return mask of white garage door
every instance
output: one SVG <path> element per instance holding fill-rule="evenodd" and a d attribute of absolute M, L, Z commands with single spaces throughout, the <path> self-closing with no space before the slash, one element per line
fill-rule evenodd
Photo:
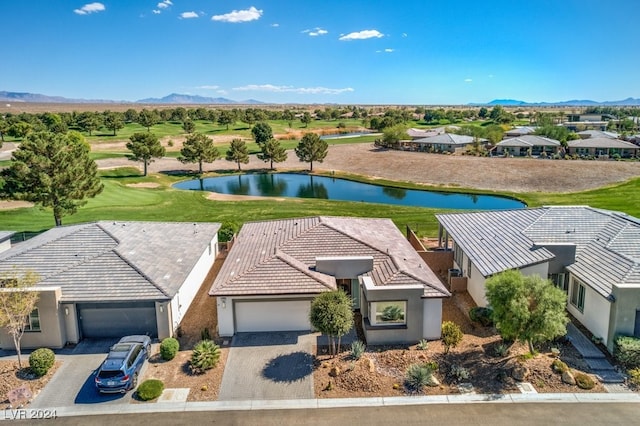
<path fill-rule="evenodd" d="M 259 301 L 243 302 L 237 301 L 235 305 L 236 332 L 290 331 L 307 330 L 311 329 L 309 318 L 310 305 L 310 301 Z"/>

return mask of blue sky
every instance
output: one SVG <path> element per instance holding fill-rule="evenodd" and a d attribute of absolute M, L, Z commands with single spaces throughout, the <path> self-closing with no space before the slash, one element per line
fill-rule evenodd
<path fill-rule="evenodd" d="M 509 98 L 531 102 L 588 99 L 599 101 L 640 97 L 640 56 L 637 35 L 640 1 L 634 0 L 405 0 L 322 1 L 256 0 L 103 0 L 96 2 L 61 0 L 0 0 L 0 38 L 3 42 L 0 71 L 0 90 L 37 93 L 75 98 L 125 100 L 130 101 L 176 93 L 280 103 L 399 104 L 461 104 Z"/>

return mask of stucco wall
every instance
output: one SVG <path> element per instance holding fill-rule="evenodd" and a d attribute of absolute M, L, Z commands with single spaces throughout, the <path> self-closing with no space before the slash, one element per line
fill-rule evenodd
<path fill-rule="evenodd" d="M 606 343 L 610 351 L 613 351 L 613 344 L 614 340 L 617 335 L 633 335 L 635 326 L 636 312 L 640 307 L 640 288 L 625 288 L 613 287 L 613 294 L 615 301 L 612 305 L 610 318 L 609 335 Z"/>
<path fill-rule="evenodd" d="M 584 308 L 582 313 L 575 306 L 570 303 L 571 294 L 574 283 L 573 275 L 570 279 L 569 296 L 569 300 L 567 304 L 567 310 L 595 336 L 600 337 L 607 343 L 609 336 L 609 322 L 611 306 L 610 302 L 588 286 L 584 285 L 585 289 Z"/>
<path fill-rule="evenodd" d="M 432 340 L 440 339 L 441 335 L 442 311 L 442 299 L 433 299 L 435 298 L 428 299 L 424 298 L 423 301 L 423 317 L 422 338 Z"/>
<path fill-rule="evenodd" d="M 373 256 L 343 256 L 341 257 L 316 257 L 316 271 L 322 273 L 333 276 L 337 279 L 345 278 L 346 279 L 353 279 L 364 273 L 371 271 L 373 268 Z"/>
<path fill-rule="evenodd" d="M 79 336 L 78 316 L 77 314 L 76 305 L 72 303 L 67 304 L 61 304 L 61 310 L 62 314 L 66 333 L 66 341 L 73 344 L 78 343 L 80 339 Z"/>

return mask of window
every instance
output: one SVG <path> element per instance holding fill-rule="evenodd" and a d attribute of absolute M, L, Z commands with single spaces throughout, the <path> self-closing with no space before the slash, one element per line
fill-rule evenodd
<path fill-rule="evenodd" d="M 559 273 L 557 274 L 552 274 L 549 276 L 551 281 L 553 282 L 555 286 L 561 289 L 566 293 L 568 293 L 568 275 L 564 273 Z"/>
<path fill-rule="evenodd" d="M 454 259 L 458 267 L 462 268 L 462 264 L 463 256 L 462 250 L 458 244 L 454 242 Z"/>
<path fill-rule="evenodd" d="M 577 308 L 580 312 L 584 312 L 585 292 L 585 288 L 584 284 L 577 279 L 573 277 L 572 283 L 571 296 L 570 300 L 571 304 Z"/>
<path fill-rule="evenodd" d="M 40 331 L 40 324 L 39 311 L 36 307 L 27 317 L 25 321 L 25 325 L 24 330 L 26 332 L 36 332 Z"/>
<path fill-rule="evenodd" d="M 470 258 L 467 258 L 467 277 L 470 278 L 471 278 L 472 274 L 472 263 Z"/>
<path fill-rule="evenodd" d="M 382 302 L 371 302 L 370 309 L 370 321 L 372 325 L 401 325 L 406 324 L 406 301 L 386 301 Z"/>

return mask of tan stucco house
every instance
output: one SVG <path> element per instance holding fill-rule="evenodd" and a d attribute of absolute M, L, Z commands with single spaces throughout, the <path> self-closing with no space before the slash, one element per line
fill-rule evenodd
<path fill-rule="evenodd" d="M 217 298 L 218 331 L 221 336 L 231 336 L 238 332 L 311 330 L 309 315 L 311 300 L 322 292 L 342 289 L 353 298 L 354 308 L 362 313 L 364 333 L 369 344 L 416 342 L 422 338 L 435 339 L 440 338 L 442 299 L 450 296 L 449 292 L 400 232 L 391 220 L 322 216 L 246 223 L 241 229 L 209 293 Z M 391 320 L 383 314 L 390 305 L 398 308 L 403 314 Z"/>
<path fill-rule="evenodd" d="M 41 293 L 36 308 L 26 321 L 27 327 L 21 344 L 24 348 L 47 347 L 57 348 L 69 343 L 76 343 L 84 338 L 119 337 L 129 334 L 145 334 L 160 338 L 168 337 L 173 335 L 212 266 L 217 255 L 217 233 L 221 224 L 213 223 L 184 223 L 100 221 L 94 223 L 57 227 L 0 252 L 0 273 L 25 270 L 35 271 L 40 277 L 36 289 Z M 0 347 L 10 349 L 14 346 L 5 330 L 0 330 Z"/>
<path fill-rule="evenodd" d="M 478 306 L 486 306 L 485 285 L 486 279 L 497 273 L 515 268 L 528 276 L 534 274 L 550 279 L 568 294 L 567 310 L 596 337 L 601 338 L 611 352 L 615 337 L 620 334 L 640 336 L 640 220 L 622 213 L 583 206 L 554 206 L 528 209 L 437 215 L 440 226 L 440 241 L 442 249 L 453 250 L 454 266 L 466 281 L 467 290 Z"/>

